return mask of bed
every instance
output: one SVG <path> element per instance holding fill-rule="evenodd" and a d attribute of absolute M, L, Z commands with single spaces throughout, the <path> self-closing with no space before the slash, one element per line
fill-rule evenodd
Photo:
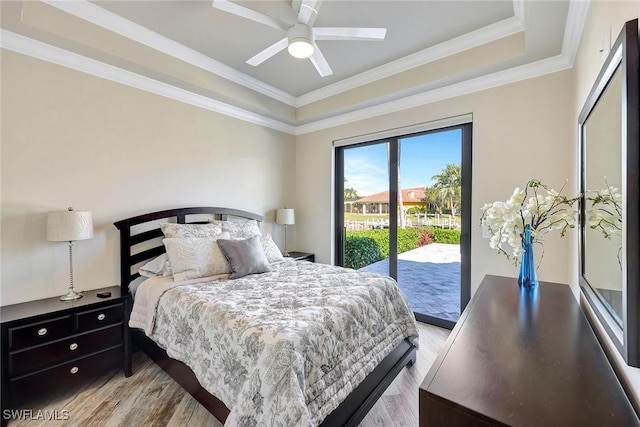
<path fill-rule="evenodd" d="M 213 278 L 173 283 L 165 278 L 156 280 L 168 288 L 163 290 L 149 279 L 141 284 L 134 300 L 143 301 L 142 295 L 159 294 L 157 301 L 149 304 L 157 308 L 150 326 L 145 328 L 144 321 L 131 330 L 134 343 L 218 419 L 230 425 L 298 425 L 357 426 L 400 371 L 415 362 L 417 346 L 415 322 L 403 296 L 383 276 L 319 264 L 286 260 L 272 265 L 270 271 L 230 280 Z M 154 212 L 119 221 L 114 224 L 120 231 L 121 281 L 122 291 L 128 293 L 130 284 L 139 279 L 138 266 L 165 253 L 160 224 L 165 221 L 181 224 L 199 224 L 236 219 L 262 222 L 262 216 L 239 210 L 211 207 L 193 207 Z M 184 330 L 195 331 L 193 341 L 209 343 L 206 351 L 192 347 L 192 338 L 181 339 Z M 208 326 L 182 324 L 185 319 L 192 317 Z M 338 295 L 344 283 L 351 283 L 348 294 Z M 354 313 L 352 306 L 367 306 L 364 314 Z M 381 322 L 382 315 L 398 317 L 388 322 Z M 260 369 L 244 369 L 254 362 Z M 217 357 L 224 351 L 224 364 Z M 187 305 L 179 309 L 178 300 Z M 224 402 L 231 402 L 231 410 Z M 292 331 L 303 331 L 296 336 Z"/>

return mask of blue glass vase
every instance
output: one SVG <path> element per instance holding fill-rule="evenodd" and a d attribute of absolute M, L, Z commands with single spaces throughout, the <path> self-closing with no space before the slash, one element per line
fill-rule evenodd
<path fill-rule="evenodd" d="M 537 287 L 538 283 L 533 247 L 533 242 L 530 225 L 528 223 L 522 236 L 522 246 L 523 250 L 518 281 L 519 285 L 524 288 L 530 288 Z"/>

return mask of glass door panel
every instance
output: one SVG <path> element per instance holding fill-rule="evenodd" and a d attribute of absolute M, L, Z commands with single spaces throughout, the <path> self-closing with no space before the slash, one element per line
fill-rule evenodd
<path fill-rule="evenodd" d="M 381 273 L 387 275 L 391 275 L 389 268 L 389 208 L 390 204 L 389 195 L 389 142 L 380 142 L 379 143 L 355 146 L 344 150 L 344 206 L 343 210 L 344 228 L 344 266 L 356 269 L 364 269 Z"/>
<path fill-rule="evenodd" d="M 457 129 L 402 138 L 399 142 L 398 183 L 403 196 L 398 199 L 398 282 L 418 318 L 426 316 L 456 323 L 460 315 L 461 275 L 460 235 L 462 192 L 461 156 L 462 152 L 462 129 Z"/>

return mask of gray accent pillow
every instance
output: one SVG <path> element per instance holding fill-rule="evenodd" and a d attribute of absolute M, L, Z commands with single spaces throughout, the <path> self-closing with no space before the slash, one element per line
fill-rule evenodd
<path fill-rule="evenodd" d="M 251 274 L 262 273 L 271 271 L 268 261 L 261 244 L 261 236 L 254 236 L 250 238 L 242 240 L 235 240 L 219 239 L 217 242 L 223 254 L 228 261 L 231 272 L 230 279 L 236 279 Z"/>

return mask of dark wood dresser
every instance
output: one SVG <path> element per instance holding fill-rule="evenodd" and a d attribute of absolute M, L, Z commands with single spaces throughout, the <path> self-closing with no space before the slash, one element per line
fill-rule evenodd
<path fill-rule="evenodd" d="M 2 347 L 1 352 L 1 389 L 2 421 L 6 424 L 5 410 L 10 409 L 32 397 L 56 387 L 65 387 L 95 378 L 106 371 L 121 366 L 126 376 L 131 376 L 131 353 L 128 323 L 130 308 L 130 295 L 121 295 L 120 287 L 112 287 L 83 292 L 85 297 L 72 301 L 59 301 L 58 297 L 1 307 L 0 311 Z M 98 298 L 96 294 L 102 291 L 111 291 L 111 297 Z"/>
<path fill-rule="evenodd" d="M 515 279 L 495 276 L 486 276 L 442 349 L 419 390 L 420 408 L 420 426 L 438 427 L 487 426 L 621 426 L 640 426 L 637 416 L 569 286 L 542 282 L 535 291 L 520 290 Z"/>

